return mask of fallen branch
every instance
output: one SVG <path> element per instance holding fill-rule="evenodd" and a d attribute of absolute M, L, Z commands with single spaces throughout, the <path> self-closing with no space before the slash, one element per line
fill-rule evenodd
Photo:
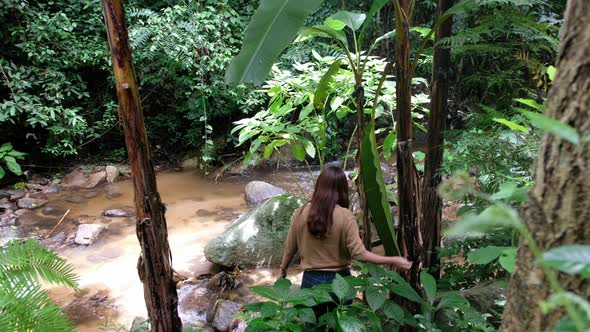
<path fill-rule="evenodd" d="M 46 235 L 45 239 L 49 238 L 57 228 L 63 221 L 67 215 L 68 215 L 71 210 L 69 208 L 58 222 L 48 234 L 49 235 Z"/>

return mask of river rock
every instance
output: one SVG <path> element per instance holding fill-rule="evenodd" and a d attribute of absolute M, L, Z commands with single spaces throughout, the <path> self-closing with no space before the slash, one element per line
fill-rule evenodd
<path fill-rule="evenodd" d="M 56 185 L 50 185 L 42 190 L 42 193 L 58 193 L 59 191 L 59 187 Z"/>
<path fill-rule="evenodd" d="M 127 217 L 131 217 L 135 216 L 135 212 L 132 208 L 128 207 L 123 207 L 125 208 L 118 208 L 105 210 L 103 213 L 104 216 L 109 217 L 122 217 L 120 218 Z"/>
<path fill-rule="evenodd" d="M 89 189 L 93 188 L 102 183 L 106 182 L 107 175 L 105 171 L 100 171 L 92 173 L 87 175 L 80 171 L 73 171 L 64 177 L 60 185 L 65 188 L 82 188 Z"/>
<path fill-rule="evenodd" d="M 218 302 L 216 305 L 216 310 L 215 315 L 213 319 L 212 325 L 215 331 L 227 331 L 234 320 L 233 315 L 239 311 L 241 307 L 241 305 L 235 302 L 227 300 L 218 300 Z"/>
<path fill-rule="evenodd" d="M 24 190 L 14 190 L 11 195 L 10 198 L 11 201 L 16 201 L 24 197 L 25 197 L 26 193 Z"/>
<path fill-rule="evenodd" d="M 0 212 L 4 211 L 5 210 L 14 209 L 14 204 L 10 202 L 9 202 L 7 198 L 4 198 L 0 199 Z"/>
<path fill-rule="evenodd" d="M 16 217 L 12 210 L 8 210 L 10 209 L 7 210 L 6 209 L 2 215 L 0 215 L 0 227 L 10 226 L 15 225 L 16 221 Z"/>
<path fill-rule="evenodd" d="M 260 206 L 231 223 L 222 234 L 211 240 L 205 248 L 205 256 L 211 262 L 228 267 L 243 266 L 279 265 L 281 261 L 285 242 L 290 225 L 291 217 L 295 209 L 307 202 L 302 198 L 291 196 L 278 196 L 270 199 Z"/>
<path fill-rule="evenodd" d="M 200 164 L 200 157 L 196 156 L 194 157 L 183 160 L 180 164 L 181 167 L 185 169 L 195 169 L 199 168 Z"/>
<path fill-rule="evenodd" d="M 42 212 L 44 215 L 53 216 L 61 216 L 65 214 L 66 210 L 66 209 L 60 207 L 48 206 L 42 210 Z"/>
<path fill-rule="evenodd" d="M 250 207 L 259 205 L 270 198 L 286 194 L 288 193 L 283 189 L 262 181 L 252 181 L 247 184 L 245 188 L 245 195 L 246 201 Z"/>
<path fill-rule="evenodd" d="M 40 198 L 34 198 L 27 197 L 19 199 L 17 204 L 19 208 L 24 209 L 35 209 L 44 205 L 48 202 L 48 200 Z"/>
<path fill-rule="evenodd" d="M 101 232 L 105 229 L 105 225 L 93 224 L 79 224 L 75 239 L 75 243 L 81 245 L 90 245 L 96 241 Z"/>
<path fill-rule="evenodd" d="M 17 240 L 19 239 L 18 232 L 17 230 L 12 227 L 8 226 L 9 227 L 0 227 L 0 247 L 3 247 L 7 245 L 9 241 Z"/>
<path fill-rule="evenodd" d="M 119 176 L 119 170 L 114 166 L 110 165 L 106 167 L 106 179 L 107 183 L 112 183 L 116 182 Z"/>

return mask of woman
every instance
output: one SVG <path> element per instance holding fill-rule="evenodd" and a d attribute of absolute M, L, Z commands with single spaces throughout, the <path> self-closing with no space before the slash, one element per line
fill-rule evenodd
<path fill-rule="evenodd" d="M 322 283 L 330 283 L 337 273 L 343 276 L 350 275 L 349 267 L 352 261 L 356 260 L 378 264 L 390 264 L 400 269 L 406 270 L 410 268 L 413 263 L 400 256 L 391 257 L 378 255 L 366 250 L 359 235 L 359 230 L 354 215 L 349 209 L 348 180 L 342 169 L 338 167 L 328 167 L 322 172 L 317 180 L 311 203 L 295 210 L 286 242 L 281 267 L 281 278 L 286 277 L 286 271 L 295 254 L 299 253 L 301 260 L 301 266 L 304 271 L 301 288 L 309 288 Z M 314 308 L 317 318 L 331 308 L 325 306 L 321 308 Z"/>

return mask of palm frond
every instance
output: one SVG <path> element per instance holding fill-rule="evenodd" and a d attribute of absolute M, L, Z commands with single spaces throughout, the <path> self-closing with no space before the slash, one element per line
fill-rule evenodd
<path fill-rule="evenodd" d="M 76 331 L 72 323 L 63 312 L 61 308 L 53 303 L 46 292 L 38 285 L 32 283 L 26 279 L 18 280 L 9 280 L 4 278 L 0 278 L 0 331 L 26 331 L 41 332 L 58 331 L 63 332 Z"/>
<path fill-rule="evenodd" d="M 73 273 L 74 269 L 72 265 L 55 253 L 41 246 L 37 241 L 28 240 L 26 241 L 12 241 L 2 250 L 0 250 L 0 278 L 12 281 L 25 280 L 32 284 L 38 284 L 38 277 L 48 284 L 61 285 L 77 288 L 77 281 L 78 277 Z"/>

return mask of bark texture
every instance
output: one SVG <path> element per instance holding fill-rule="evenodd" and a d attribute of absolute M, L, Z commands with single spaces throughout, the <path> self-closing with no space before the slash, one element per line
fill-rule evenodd
<path fill-rule="evenodd" d="M 137 220 L 136 230 L 141 249 L 141 254 L 137 266 L 140 279 L 143 283 L 145 300 L 152 330 L 159 332 L 172 332 L 181 331 L 182 326 L 177 309 L 177 294 L 171 264 L 171 254 L 167 237 L 167 227 L 165 217 L 165 208 L 161 201 L 156 184 L 156 178 L 152 162 L 141 109 L 137 83 L 132 62 L 132 54 L 130 49 L 123 5 L 121 0 L 103 0 L 104 17 L 113 63 L 119 107 L 119 116 L 124 126 L 125 136 L 134 189 L 134 196 Z"/>
<path fill-rule="evenodd" d="M 590 218 L 590 151 L 588 142 L 577 146 L 554 135 L 545 134 L 542 139 L 537 162 L 535 168 L 535 184 L 529 195 L 529 202 L 524 211 L 526 225 L 539 246 L 544 250 L 567 244 L 590 244 L 590 228 L 587 223 Z M 559 120 L 572 126 L 584 137 L 590 134 L 590 24 L 590 2 L 586 0 L 570 0 L 567 5 L 565 24 L 562 30 L 560 52 L 557 63 L 558 73 L 548 98 L 546 115 Z M 562 313 L 558 311 L 547 315 L 542 315 L 538 303 L 548 297 L 550 290 L 542 272 L 534 263 L 530 249 L 522 243 L 518 250 L 516 266 L 510 284 L 501 331 L 549 331 L 561 317 Z M 590 280 L 564 274 L 560 274 L 559 279 L 564 288 L 574 292 L 585 298 L 590 297 Z"/>
<path fill-rule="evenodd" d="M 396 63 L 397 75 L 396 82 L 397 147 L 398 212 L 399 220 L 398 244 L 403 255 L 415 263 L 405 275 L 408 282 L 416 289 L 420 290 L 419 271 L 419 264 L 422 254 L 421 234 L 417 216 L 417 201 L 416 192 L 418 180 L 413 160 L 412 151 L 411 86 L 412 77 L 410 55 L 410 40 L 409 36 L 411 0 L 396 0 L 396 28 L 397 32 L 396 45 Z M 404 301 L 403 305 L 412 313 L 416 313 L 418 309 L 417 305 L 410 301 Z M 404 331 L 410 331 L 414 328 L 408 327 Z"/>
<path fill-rule="evenodd" d="M 447 105 L 449 78 L 449 69 L 451 57 L 451 50 L 447 47 L 441 47 L 438 43 L 441 39 L 451 36 L 452 30 L 452 17 L 441 23 L 436 31 L 436 37 L 434 51 L 431 106 L 428 125 L 427 148 L 425 163 L 425 170 L 422 191 L 423 199 L 421 208 L 422 212 L 422 221 L 424 236 L 424 266 L 429 268 L 434 277 L 438 279 L 440 275 L 440 260 L 435 249 L 440 246 L 441 236 L 442 200 L 437 193 L 437 188 L 441 181 L 440 167 L 442 166 L 444 146 L 444 132 L 448 109 Z M 453 5 L 454 0 L 439 0 L 437 8 L 437 20 Z"/>

